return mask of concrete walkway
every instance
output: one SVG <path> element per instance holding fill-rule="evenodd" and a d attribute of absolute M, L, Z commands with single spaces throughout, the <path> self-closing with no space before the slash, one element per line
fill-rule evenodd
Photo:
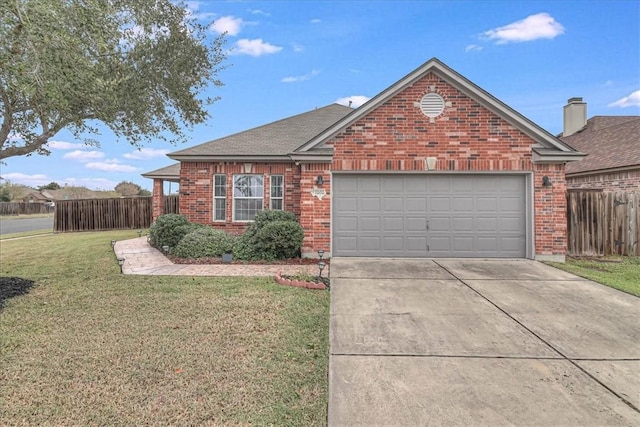
<path fill-rule="evenodd" d="M 494 426 L 509 425 L 538 426 L 640 426 L 640 299 L 534 261 L 524 260 L 460 260 L 332 258 L 328 425 L 333 426 L 400 426 L 429 425 Z"/>
<path fill-rule="evenodd" d="M 116 242 L 114 249 L 117 258 L 124 258 L 125 260 L 122 270 L 123 274 L 144 275 L 205 276 L 243 276 L 247 277 L 266 276 L 275 276 L 279 271 L 283 274 L 292 275 L 300 272 L 317 273 L 317 268 L 315 264 L 308 265 L 246 264 L 219 264 L 207 265 L 185 264 L 175 264 L 147 242 L 147 238 L 144 236 L 139 238 Z"/>

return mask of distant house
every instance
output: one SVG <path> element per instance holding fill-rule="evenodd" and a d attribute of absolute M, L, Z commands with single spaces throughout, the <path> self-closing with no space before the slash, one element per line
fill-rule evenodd
<path fill-rule="evenodd" d="M 640 116 L 595 116 L 587 120 L 587 105 L 579 98 L 570 98 L 564 109 L 564 129 L 560 139 L 577 150 L 588 155 L 581 162 L 573 162 L 566 165 L 567 189 L 588 189 L 604 191 L 615 191 L 632 189 L 640 190 Z"/>
<path fill-rule="evenodd" d="M 163 213 L 163 181 L 179 181 L 179 212 L 192 221 L 231 231 L 242 231 L 254 218 L 262 209 L 284 209 L 296 213 L 305 232 L 301 255 L 314 257 L 321 248 L 330 256 L 526 258 L 564 260 L 566 249 L 566 197 L 565 164 L 581 159 L 584 154 L 564 143 L 434 57 L 356 109 L 333 104 L 169 154 L 177 164 L 142 175 L 153 180 L 153 218 Z"/>
<path fill-rule="evenodd" d="M 27 203 L 34 203 L 47 204 L 52 202 L 52 200 L 46 197 L 46 196 L 39 192 L 35 191 L 29 193 L 21 199 L 22 202 Z"/>

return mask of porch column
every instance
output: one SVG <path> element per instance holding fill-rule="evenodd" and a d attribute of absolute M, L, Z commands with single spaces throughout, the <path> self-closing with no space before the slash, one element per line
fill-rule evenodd
<path fill-rule="evenodd" d="M 163 190 L 164 184 L 164 180 L 158 178 L 154 178 L 153 183 L 152 213 L 152 220 L 155 221 L 160 215 L 164 214 L 164 195 Z"/>

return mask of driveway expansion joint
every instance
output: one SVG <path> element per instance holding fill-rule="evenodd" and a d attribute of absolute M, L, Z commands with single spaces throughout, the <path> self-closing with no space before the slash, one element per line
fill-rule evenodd
<path fill-rule="evenodd" d="M 496 303 L 483 294 L 437 261 L 433 260 L 434 263 L 439 266 L 445 271 L 457 279 L 461 283 L 474 292 L 516 323 L 534 336 L 558 354 L 562 356 L 563 359 L 569 361 L 574 366 L 602 387 L 615 396 L 631 408 L 640 414 L 640 409 L 615 390 L 605 384 L 588 371 L 575 362 L 579 359 L 572 359 L 568 357 L 550 343 L 510 314 Z"/>

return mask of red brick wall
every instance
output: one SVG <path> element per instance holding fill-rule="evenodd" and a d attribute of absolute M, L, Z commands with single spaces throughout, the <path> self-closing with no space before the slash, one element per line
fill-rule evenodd
<path fill-rule="evenodd" d="M 606 192 L 625 191 L 631 190 L 636 191 L 640 190 L 640 168 L 638 169 L 593 175 L 574 177 L 567 177 L 567 185 L 569 189 L 595 189 L 602 190 Z"/>
<path fill-rule="evenodd" d="M 437 157 L 436 171 L 534 171 L 535 251 L 536 255 L 552 255 L 563 256 L 566 251 L 566 188 L 563 165 L 535 165 L 532 161 L 531 146 L 534 141 L 510 124 L 445 82 L 435 74 L 430 73 L 333 138 L 334 154 L 331 171 L 422 171 L 426 169 L 424 159 L 428 157 Z M 313 215 L 306 219 L 303 203 L 303 225 L 310 235 L 305 240 L 306 247 L 315 249 L 326 244 L 326 224 L 331 216 L 328 202 L 320 203 L 313 201 Z M 433 122 L 414 106 L 425 94 L 436 90 L 450 105 Z M 305 196 L 310 189 L 308 181 L 302 183 L 303 202 L 310 202 L 310 197 Z M 542 188 L 542 178 L 545 174 L 551 178 L 553 187 Z"/>
<path fill-rule="evenodd" d="M 330 250 L 331 228 L 331 212 L 330 195 L 331 177 L 329 164 L 303 164 L 301 174 L 301 209 L 300 222 L 305 232 L 301 253 L 305 256 L 317 257 L 316 253 L 318 249 L 324 249 L 328 254 Z M 312 195 L 311 190 L 315 188 L 326 190 L 326 195 L 321 198 Z M 322 174 L 324 181 L 323 185 L 316 185 L 317 176 Z"/>
<path fill-rule="evenodd" d="M 268 209 L 270 200 L 270 175 L 284 175 L 284 209 L 293 212 L 300 217 L 300 167 L 292 163 L 254 163 L 250 172 L 245 172 L 244 163 L 236 162 L 182 162 L 180 174 L 180 213 L 185 216 L 189 221 L 204 224 L 234 232 L 242 232 L 247 226 L 247 222 L 233 222 L 233 200 L 232 195 L 233 175 L 247 173 L 264 175 L 264 195 L 263 208 Z M 215 174 L 225 174 L 227 178 L 227 203 L 226 222 L 213 221 L 213 182 Z"/>
<path fill-rule="evenodd" d="M 164 181 L 161 179 L 153 179 L 153 187 L 152 210 L 152 219 L 154 222 L 156 218 L 164 213 L 164 196 L 163 189 Z"/>

